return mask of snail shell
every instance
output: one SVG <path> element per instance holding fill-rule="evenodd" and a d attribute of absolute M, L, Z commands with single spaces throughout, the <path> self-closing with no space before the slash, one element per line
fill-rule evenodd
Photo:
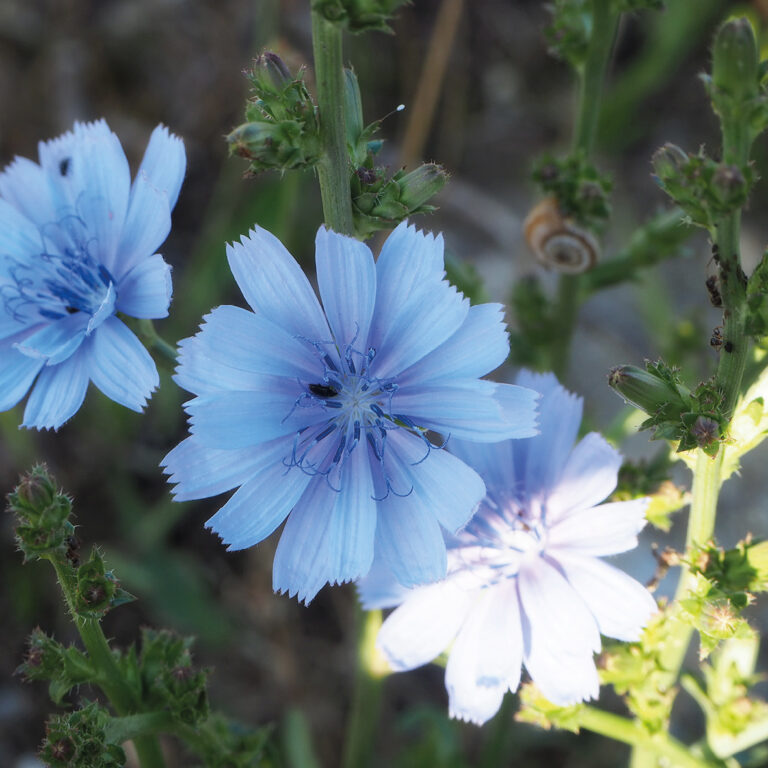
<path fill-rule="evenodd" d="M 524 222 L 524 232 L 526 240 L 533 251 L 538 261 L 546 267 L 568 274 L 577 274 L 585 272 L 594 266 L 600 253 L 600 247 L 594 235 L 580 227 L 571 219 L 563 217 L 555 197 L 547 197 L 540 201 L 530 212 Z"/>

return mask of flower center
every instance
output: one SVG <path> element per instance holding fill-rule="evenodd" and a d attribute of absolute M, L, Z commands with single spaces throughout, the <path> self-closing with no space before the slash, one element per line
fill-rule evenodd
<path fill-rule="evenodd" d="M 87 230 L 78 217 L 68 217 L 63 221 L 46 228 L 55 244 L 51 253 L 44 249 L 34 260 L 24 263 L 14 260 L 8 273 L 12 281 L 0 287 L 0 298 L 7 313 L 21 324 L 28 325 L 44 319 L 54 321 L 78 312 L 83 312 L 90 316 L 88 327 L 89 333 L 114 312 L 116 293 L 114 280 L 109 272 L 92 254 L 94 240 L 87 237 Z"/>

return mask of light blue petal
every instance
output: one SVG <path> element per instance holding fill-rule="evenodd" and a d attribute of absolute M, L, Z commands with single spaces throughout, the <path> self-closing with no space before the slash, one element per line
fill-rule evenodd
<path fill-rule="evenodd" d="M 324 309 L 336 342 L 343 353 L 346 346 L 352 344 L 358 352 L 367 353 L 367 340 L 376 298 L 376 270 L 372 253 L 366 245 L 357 240 L 320 227 L 316 237 L 316 264 L 318 285 Z"/>
<path fill-rule="evenodd" d="M 25 331 L 28 333 L 33 333 L 37 330 L 31 326 L 41 323 L 41 320 L 47 324 L 51 321 L 40 318 L 35 308 L 30 307 L 26 304 L 22 311 L 26 314 L 14 313 L 9 312 L 7 308 L 0 304 L 0 340 L 4 340 L 12 336 L 23 335 Z M 0 292 L 9 284 L 0 280 Z M 27 314 L 28 309 L 33 310 Z"/>
<path fill-rule="evenodd" d="M 399 430 L 389 433 L 387 448 L 387 468 L 391 471 L 391 463 L 397 461 L 399 465 L 398 472 L 409 479 L 413 487 L 413 492 L 426 509 L 430 509 L 440 523 L 453 534 L 466 524 L 486 492 L 485 484 L 479 475 L 466 464 L 446 451 L 438 449 L 427 450 L 424 441 L 405 431 Z"/>
<path fill-rule="evenodd" d="M 646 524 L 645 512 L 648 504 L 648 499 L 638 499 L 630 501 L 610 503 L 572 513 L 556 523 L 549 529 L 548 546 L 553 550 L 567 549 L 584 555 L 599 556 L 617 554 L 637 547 L 637 535 Z"/>
<path fill-rule="evenodd" d="M 535 405 L 537 397 L 535 392 L 522 388 L 507 389 L 511 386 L 483 380 L 452 382 L 448 385 L 430 384 L 398 388 L 392 400 L 392 413 L 408 415 L 418 426 L 434 430 L 447 437 L 484 442 L 492 442 L 535 434 Z"/>
<path fill-rule="evenodd" d="M 59 218 L 59 210 L 46 174 L 38 164 L 26 158 L 16 157 L 10 165 L 6 167 L 0 177 L 0 194 L 4 199 L 38 227 L 49 223 Z"/>
<path fill-rule="evenodd" d="M 518 485 L 519 480 L 515 474 L 513 440 L 502 441 L 495 443 L 480 443 L 456 439 L 452 437 L 447 444 L 447 449 L 476 471 L 485 482 L 488 495 L 496 501 L 502 501 L 508 499 Z"/>
<path fill-rule="evenodd" d="M 26 394 L 44 363 L 43 359 L 25 356 L 13 347 L 18 337 L 11 338 L 0 341 L 0 412 L 8 410 L 17 404 Z"/>
<path fill-rule="evenodd" d="M 571 585 L 584 601 L 594 616 L 603 635 L 628 642 L 637 641 L 651 616 L 659 610 L 653 597 L 644 586 L 622 571 L 597 559 L 570 552 L 559 552 L 555 559 Z"/>
<path fill-rule="evenodd" d="M 618 481 L 618 474 L 622 461 L 621 455 L 599 434 L 593 432 L 585 436 L 576 446 L 570 454 L 554 489 L 547 498 L 547 519 L 550 524 L 576 511 L 593 507 L 607 498 L 614 490 Z"/>
<path fill-rule="evenodd" d="M 165 456 L 161 463 L 170 483 L 177 484 L 173 492 L 175 501 L 184 501 L 214 496 L 244 484 L 274 462 L 276 452 L 283 456 L 290 453 L 293 437 L 284 438 L 261 445 L 229 450 L 211 448 L 192 436 L 183 441 Z"/>
<path fill-rule="evenodd" d="M 582 415 L 583 400 L 559 385 L 554 374 L 535 374 L 523 370 L 515 380 L 519 386 L 528 387 L 541 393 L 542 398 L 539 404 L 539 436 L 515 444 L 516 472 L 524 480 L 527 493 L 533 494 L 553 488 L 560 477 L 577 435 Z"/>
<path fill-rule="evenodd" d="M 130 189 L 130 172 L 128 163 L 118 138 L 109 128 L 104 120 L 91 123 L 76 123 L 74 129 L 73 153 L 67 175 L 59 175 L 57 181 L 62 185 L 71 185 L 72 193 L 76 203 L 76 211 L 85 223 L 89 233 L 96 241 L 100 262 L 112 271 L 126 216 Z"/>
<path fill-rule="evenodd" d="M 66 360 L 78 350 L 84 340 L 90 316 L 83 312 L 76 312 L 53 322 L 18 342 L 15 347 L 21 353 L 37 359 L 43 359 L 48 366 L 56 365 Z"/>
<path fill-rule="evenodd" d="M 11 271 L 20 262 L 26 264 L 33 258 L 37 257 L 43 250 L 42 239 L 38 228 L 34 223 L 5 200 L 0 199 L 0 282 L 6 277 L 11 279 Z"/>
<path fill-rule="evenodd" d="M 250 373 L 279 375 L 301 380 L 307 384 L 322 381 L 323 369 L 313 348 L 288 334 L 265 317 L 234 306 L 221 306 L 206 315 L 197 336 L 181 341 L 176 381 L 181 387 L 198 394 L 209 393 L 221 388 L 247 389 Z"/>
<path fill-rule="evenodd" d="M 518 590 L 523 611 L 524 660 L 527 670 L 546 698 L 556 704 L 563 706 L 598 697 L 599 681 L 592 653 L 600 649 L 600 636 L 595 620 L 586 605 L 562 575 L 542 558 L 525 562 L 518 575 Z"/>
<path fill-rule="evenodd" d="M 28 428 L 47 429 L 57 429 L 77 412 L 83 402 L 88 385 L 87 357 L 82 348 L 64 362 L 58 365 L 44 367 L 40 373 L 25 408 L 23 426 Z"/>
<path fill-rule="evenodd" d="M 296 408 L 296 401 L 303 391 L 298 383 L 289 379 L 251 374 L 252 378 L 250 391 L 223 391 L 198 397 L 185 404 L 185 408 L 189 414 L 190 432 L 211 447 L 234 449 L 266 442 L 278 437 L 295 433 L 300 429 L 330 419 L 321 408 Z"/>
<path fill-rule="evenodd" d="M 370 334 L 370 345 L 376 349 L 376 376 L 390 376 L 405 370 L 450 338 L 463 325 L 469 310 L 469 303 L 444 279 L 442 236 L 425 235 L 401 224 L 388 238 L 377 261 L 377 291 L 376 306 Z"/>
<path fill-rule="evenodd" d="M 451 644 L 470 610 L 474 596 L 471 592 L 459 589 L 449 580 L 409 590 L 401 605 L 384 621 L 377 637 L 376 645 L 382 651 L 393 671 L 404 671 L 416 668 L 435 659 Z"/>
<path fill-rule="evenodd" d="M 116 306 L 118 310 L 132 317 L 154 319 L 166 317 L 172 294 L 171 268 L 159 253 L 144 259 L 134 266 L 119 283 Z"/>
<path fill-rule="evenodd" d="M 283 521 L 301 497 L 312 477 L 295 468 L 290 470 L 284 465 L 285 445 L 281 442 L 277 450 L 272 450 L 273 463 L 262 468 L 239 488 L 226 504 L 205 524 L 219 535 L 229 550 L 239 550 L 255 545 L 270 535 Z"/>
<path fill-rule="evenodd" d="M 144 154 L 137 176 L 144 176 L 155 187 L 165 193 L 171 211 L 175 206 L 183 181 L 186 169 L 186 156 L 183 140 L 171 132 L 164 125 L 158 125 L 154 130 Z"/>
<path fill-rule="evenodd" d="M 106 320 L 90 338 L 84 348 L 87 353 L 89 374 L 92 381 L 107 397 L 130 409 L 140 412 L 159 383 L 159 378 L 154 361 L 137 337 L 117 318 L 113 316 Z"/>
<path fill-rule="evenodd" d="M 509 343 L 503 315 L 503 306 L 499 304 L 484 304 L 471 306 L 465 321 L 451 337 L 398 377 L 398 384 L 404 385 L 438 380 L 476 378 L 483 376 L 496 368 L 504 362 L 509 354 Z"/>
<path fill-rule="evenodd" d="M 323 478 L 315 478 L 289 516 L 275 554 L 273 573 L 273 588 L 308 604 L 325 583 L 341 583 L 359 578 L 369 570 L 373 560 L 374 538 L 377 522 L 377 503 L 372 499 L 373 486 L 370 469 L 370 461 L 366 451 L 358 448 L 349 455 L 340 492 L 336 490 Z"/>
<path fill-rule="evenodd" d="M 331 334 L 315 293 L 301 268 L 276 237 L 260 227 L 256 227 L 239 242 L 227 245 L 227 256 L 231 270 L 247 302 L 254 310 L 285 330 L 290 335 L 307 339 L 312 342 L 327 342 L 331 340 Z"/>
<path fill-rule="evenodd" d="M 86 336 L 90 335 L 108 319 L 114 315 L 116 296 L 116 291 L 114 283 L 110 281 L 106 292 L 98 308 L 90 318 L 86 327 Z"/>
<path fill-rule="evenodd" d="M 366 610 L 370 610 L 393 607 L 400 604 L 412 592 L 398 582 L 382 558 L 374 556 L 374 560 L 369 572 L 356 583 L 356 587 L 361 604 Z"/>

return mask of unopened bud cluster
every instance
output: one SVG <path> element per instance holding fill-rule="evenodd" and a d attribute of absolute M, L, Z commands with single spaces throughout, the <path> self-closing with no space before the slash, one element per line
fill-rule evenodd
<path fill-rule="evenodd" d="M 675 144 L 666 144 L 654 154 L 652 161 L 655 177 L 659 185 L 685 212 L 692 223 L 713 230 L 718 222 L 745 204 L 755 175 L 749 166 L 740 166 L 712 160 L 701 151 L 695 155 L 688 154 Z"/>
<path fill-rule="evenodd" d="M 652 439 L 663 439 L 678 442 L 678 451 L 687 451 L 698 447 L 713 456 L 717 454 L 724 435 L 726 420 L 720 411 L 721 397 L 711 383 L 701 383 L 694 392 L 684 385 L 677 372 L 661 361 L 655 363 L 647 362 L 645 370 L 629 365 L 615 367 L 609 374 L 608 383 L 625 401 L 648 414 L 649 418 L 641 425 L 641 429 L 653 430 Z"/>
<path fill-rule="evenodd" d="M 537 160 L 532 175 L 534 181 L 545 195 L 554 197 L 562 214 L 584 228 L 595 231 L 602 229 L 610 215 L 609 195 L 611 190 L 611 182 L 607 176 L 600 173 L 582 152 L 576 152 L 563 158 L 556 158 L 546 155 Z"/>
<path fill-rule="evenodd" d="M 350 32 L 357 33 L 373 30 L 390 32 L 389 22 L 397 9 L 406 4 L 407 0 L 313 0 L 312 9 L 329 21 L 340 24 Z"/>
<path fill-rule="evenodd" d="M 249 171 L 254 174 L 268 170 L 286 170 L 313 167 L 321 158 L 322 150 L 317 109 L 307 89 L 301 74 L 292 75 L 285 64 L 276 54 L 267 52 L 255 60 L 249 76 L 252 86 L 253 94 L 246 106 L 246 122 L 233 130 L 227 138 L 231 153 L 244 157 L 250 161 Z"/>
<path fill-rule="evenodd" d="M 17 544 L 27 559 L 34 559 L 65 551 L 68 538 L 74 534 L 74 528 L 68 519 L 72 511 L 71 500 L 66 495 L 57 491 L 56 487 L 45 466 L 40 465 L 24 476 L 17 487 L 8 497 L 9 509 L 17 518 L 16 537 Z"/>

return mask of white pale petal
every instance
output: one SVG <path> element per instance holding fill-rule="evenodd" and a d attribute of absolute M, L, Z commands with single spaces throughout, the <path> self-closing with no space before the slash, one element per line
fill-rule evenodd
<path fill-rule="evenodd" d="M 569 582 L 587 605 L 597 621 L 601 633 L 606 636 L 629 642 L 639 640 L 642 629 L 658 608 L 655 600 L 645 587 L 622 571 L 595 558 L 562 551 L 554 557 L 564 572 Z"/>
<path fill-rule="evenodd" d="M 382 651 L 393 670 L 398 671 L 410 670 L 432 661 L 450 645 L 460 628 L 472 604 L 473 594 L 456 588 L 449 580 L 409 590 L 401 605 L 386 618 L 379 632 L 376 643 L 378 648 Z"/>
<path fill-rule="evenodd" d="M 583 400 L 560 386 L 553 374 L 533 374 L 524 370 L 516 379 L 517 384 L 540 392 L 542 397 L 539 403 L 539 425 L 540 434 L 528 440 L 521 441 L 514 446 L 516 470 L 524 481 L 526 490 L 531 495 L 553 488 L 560 477 L 577 435 L 582 415 Z"/>
<path fill-rule="evenodd" d="M 63 363 L 53 366 L 46 366 L 41 370 L 25 408 L 23 426 L 28 428 L 47 429 L 57 429 L 77 412 L 83 402 L 89 382 L 87 360 L 82 348 Z"/>
<path fill-rule="evenodd" d="M 573 550 L 585 555 L 600 556 L 621 553 L 637 546 L 637 535 L 646 524 L 645 512 L 648 502 L 647 498 L 629 501 L 604 504 L 590 509 L 574 512 L 552 526 L 549 532 L 548 548 Z"/>
<path fill-rule="evenodd" d="M 509 346 L 502 304 L 488 304 L 471 306 L 464 322 L 456 332 L 437 348 L 415 363 L 406 371 L 398 377 L 398 383 L 402 385 L 435 380 L 477 378 L 489 373 L 503 363 L 509 354 Z"/>
<path fill-rule="evenodd" d="M 218 389 L 247 388 L 250 373 L 279 375 L 309 383 L 322 381 L 323 368 L 311 346 L 293 337 L 265 317 L 234 306 L 221 306 L 206 315 L 197 336 L 180 341 L 179 364 L 176 381 L 181 387 L 198 394 L 213 392 Z"/>
<path fill-rule="evenodd" d="M 267 537 L 280 525 L 300 498 L 311 479 L 309 475 L 295 468 L 288 470 L 282 460 L 285 454 L 281 451 L 275 455 L 272 464 L 262 468 L 241 486 L 224 506 L 206 522 L 206 526 L 219 535 L 229 550 L 238 550 L 253 546 Z"/>
<path fill-rule="evenodd" d="M 331 342 L 331 334 L 324 316 L 313 290 L 301 268 L 276 237 L 260 227 L 256 227 L 239 242 L 227 245 L 227 256 L 231 270 L 246 300 L 254 310 L 285 330 L 288 334 L 317 343 Z"/>
<path fill-rule="evenodd" d="M 375 555 L 373 563 L 368 573 L 358 581 L 356 585 L 359 599 L 362 605 L 366 610 L 370 610 L 395 607 L 400 604 L 411 591 L 398 582 L 391 570 L 380 556 Z"/>
<path fill-rule="evenodd" d="M 340 583 L 358 578 L 367 572 L 372 565 L 377 513 L 377 506 L 372 497 L 373 486 L 369 466 L 369 459 L 361 446 L 351 453 L 341 491 L 336 490 L 322 477 L 313 478 L 301 499 L 289 516 L 276 551 L 273 570 L 273 589 L 297 596 L 300 601 L 309 603 L 325 583 Z"/>
<path fill-rule="evenodd" d="M 236 449 L 214 449 L 192 436 L 183 441 L 165 456 L 161 463 L 169 477 L 169 482 L 177 485 L 173 492 L 176 501 L 204 498 L 219 494 L 241 485 L 290 453 L 293 437 L 279 439 L 264 444 Z"/>
<path fill-rule="evenodd" d="M 347 237 L 321 227 L 316 235 L 316 264 L 318 285 L 325 312 L 336 342 L 342 353 L 349 344 L 358 354 L 367 354 L 367 341 L 376 298 L 376 272 L 373 257 L 370 250 L 366 245 L 351 237 Z"/>
<path fill-rule="evenodd" d="M 577 445 L 571 453 L 556 486 L 547 499 L 547 513 L 550 524 L 576 511 L 593 507 L 603 501 L 615 489 L 622 460 L 621 456 L 603 437 L 596 433 L 589 433 Z"/>
<path fill-rule="evenodd" d="M 600 635 L 594 618 L 584 602 L 561 574 L 541 557 L 523 563 L 518 574 L 518 591 L 523 612 L 523 629 L 525 666 L 536 684 L 550 701 L 562 706 L 597 697 L 599 689 L 598 677 L 592 654 L 600 649 Z"/>
<path fill-rule="evenodd" d="M 121 405 L 138 412 L 142 410 L 151 394 L 159 384 L 159 378 L 154 361 L 140 341 L 117 317 L 111 316 L 88 339 L 84 347 L 87 357 L 90 378 L 99 389 L 108 397 Z"/>
<path fill-rule="evenodd" d="M 152 319 L 167 317 L 172 294 L 171 268 L 159 253 L 147 258 L 142 260 L 129 271 L 119 284 L 116 307 L 120 311 L 132 317 Z"/>
<path fill-rule="evenodd" d="M 481 725 L 497 713 L 506 690 L 515 690 L 519 683 L 522 660 L 522 635 L 519 611 L 516 596 L 511 603 L 506 596 L 515 592 L 514 582 L 510 582 L 500 594 L 492 588 L 475 595 L 475 602 L 452 647 L 446 671 L 445 681 L 449 696 L 449 711 L 451 716 Z"/>
<path fill-rule="evenodd" d="M 468 465 L 446 451 L 438 449 L 428 449 L 424 441 L 407 432 L 399 430 L 389 434 L 387 448 L 393 461 L 399 461 L 402 474 L 410 476 L 414 494 L 421 500 L 425 508 L 430 508 L 440 523 L 449 531 L 454 533 L 465 525 L 485 495 L 485 485 L 481 477 Z"/>

